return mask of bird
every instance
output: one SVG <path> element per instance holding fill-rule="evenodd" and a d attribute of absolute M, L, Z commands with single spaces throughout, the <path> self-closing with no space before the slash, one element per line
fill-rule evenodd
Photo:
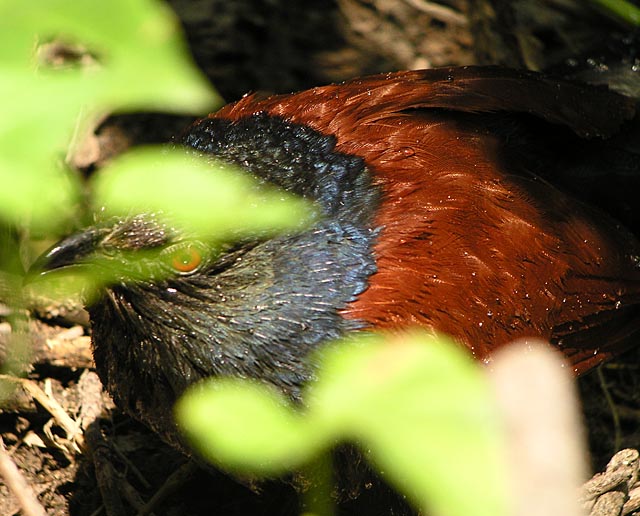
<path fill-rule="evenodd" d="M 631 347 L 640 327 L 640 243 L 633 232 L 597 205 L 600 191 L 583 171 L 589 169 L 594 151 L 611 143 L 635 115 L 636 101 L 607 89 L 552 77 L 540 73 L 496 67 L 467 66 L 396 72 L 365 77 L 295 93 L 269 96 L 250 94 L 193 123 L 176 143 L 191 152 L 238 166 L 244 174 L 314 202 L 321 212 L 311 226 L 229 242 L 222 250 L 180 233 L 150 212 L 103 220 L 59 241 L 31 267 L 41 276 L 82 264 L 97 256 L 109 261 L 136 251 L 155 251 L 168 275 L 135 276 L 124 271 L 88 303 L 96 370 L 116 405 L 181 450 L 186 448 L 173 417 L 173 404 L 189 386 L 209 376 L 234 376 L 264 381 L 298 402 L 304 385 L 314 380 L 316 372 L 308 357 L 329 342 L 353 333 L 372 330 L 397 331 L 415 327 L 448 335 L 480 362 L 490 364 L 493 352 L 517 338 L 539 337 L 560 350 L 577 376 Z M 613 170 L 604 170 L 605 183 L 615 181 Z M 621 201 L 618 215 L 623 219 L 628 211 Z"/>

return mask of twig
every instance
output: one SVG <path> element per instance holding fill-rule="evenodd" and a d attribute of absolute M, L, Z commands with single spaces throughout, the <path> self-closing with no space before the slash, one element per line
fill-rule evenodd
<path fill-rule="evenodd" d="M 640 455 L 638 451 L 633 449 L 624 449 L 614 455 L 607 466 L 605 472 L 597 474 L 582 486 L 581 498 L 584 508 L 593 516 L 604 514 L 619 514 L 628 498 L 627 494 L 633 486 L 637 483 L 640 464 Z M 602 512 L 609 511 L 611 507 L 618 507 L 617 512 Z"/>
<path fill-rule="evenodd" d="M 624 504 L 622 512 L 623 516 L 633 513 L 639 509 L 640 509 L 640 486 L 637 486 L 629 492 L 629 500 Z"/>
<path fill-rule="evenodd" d="M 193 474 L 199 470 L 199 466 L 194 461 L 190 460 L 183 464 L 173 473 L 167 478 L 162 486 L 144 506 L 139 508 L 136 516 L 147 516 L 151 515 L 153 510 L 158 508 L 164 502 L 166 498 L 178 489 L 193 476 Z"/>
<path fill-rule="evenodd" d="M 105 512 L 105 508 L 104 505 L 101 505 L 101 506 L 90 514 L 90 516 L 100 516 Z"/>
<path fill-rule="evenodd" d="M 85 370 L 78 381 L 78 391 L 80 399 L 80 408 L 78 418 L 78 423 L 84 431 L 99 418 L 104 409 L 104 404 L 102 396 L 102 384 L 96 372 Z"/>
<path fill-rule="evenodd" d="M 436 19 L 453 25 L 466 25 L 468 22 L 467 18 L 462 14 L 449 7 L 433 2 L 426 0 L 404 0 L 409 4 L 416 9 L 431 16 Z"/>
<path fill-rule="evenodd" d="M 83 335 L 84 329 L 78 325 L 63 331 L 57 330 L 39 321 L 35 320 L 30 322 L 29 328 L 31 344 L 30 350 L 32 354 L 31 361 L 35 364 L 46 364 L 77 369 L 90 368 L 94 366 L 89 336 Z"/>
<path fill-rule="evenodd" d="M 619 515 L 625 503 L 627 496 L 623 491 L 610 491 L 600 496 L 596 501 L 590 513 L 590 516 L 604 516 Z"/>
<path fill-rule="evenodd" d="M 122 452 L 118 446 L 114 443 L 111 447 L 116 454 L 126 465 L 128 469 L 136 478 L 142 485 L 146 489 L 150 489 L 151 485 L 136 465 Z"/>
<path fill-rule="evenodd" d="M 146 505 L 144 500 L 139 493 L 125 478 L 121 478 L 119 483 L 120 485 L 120 490 L 123 496 L 127 501 L 132 508 L 138 511 Z M 153 513 L 149 513 L 149 516 L 154 516 Z"/>
<path fill-rule="evenodd" d="M 75 442 L 80 449 L 84 446 L 84 439 L 77 423 L 69 416 L 61 405 L 54 398 L 49 396 L 33 381 L 28 379 L 15 377 L 10 375 L 0 374 L 0 381 L 6 381 L 20 386 L 49 412 L 56 422 L 66 433 L 69 440 Z"/>
<path fill-rule="evenodd" d="M 607 383 L 601 368 L 597 368 L 597 372 L 599 383 L 610 411 L 614 428 L 614 450 L 618 451 L 620 449 L 622 440 L 621 435 L 620 419 L 616 405 L 612 397 Z"/>
<path fill-rule="evenodd" d="M 2 476 L 8 488 L 15 496 L 25 516 L 46 516 L 46 512 L 38 500 L 32 489 L 10 456 L 7 452 L 1 437 L 0 438 L 0 476 Z"/>

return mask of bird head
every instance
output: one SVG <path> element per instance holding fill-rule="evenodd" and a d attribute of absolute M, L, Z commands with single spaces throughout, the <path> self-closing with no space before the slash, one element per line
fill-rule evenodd
<path fill-rule="evenodd" d="M 179 230 L 159 214 L 142 214 L 123 218 L 111 218 L 61 240 L 40 257 L 31 267 L 31 277 L 35 274 L 46 277 L 61 272 L 86 273 L 91 279 L 95 290 L 144 283 L 159 283 L 173 276 L 181 276 L 193 274 L 229 249 L 230 246 L 208 242 Z"/>

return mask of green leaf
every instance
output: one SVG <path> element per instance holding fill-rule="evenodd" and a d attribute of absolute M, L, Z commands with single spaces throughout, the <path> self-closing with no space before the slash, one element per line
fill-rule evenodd
<path fill-rule="evenodd" d="M 5 154 L 5 146 L 0 143 L 0 184 L 5 185 L 0 191 L 0 218 L 18 224 L 26 224 L 43 229 L 55 226 L 60 221 L 65 218 L 70 217 L 77 203 L 79 190 L 77 178 L 60 165 L 43 156 L 33 156 L 29 161 L 20 159 L 14 161 Z"/>
<path fill-rule="evenodd" d="M 451 516 L 484 515 L 498 516 L 506 514 L 505 468 L 502 459 L 502 432 L 486 380 L 479 366 L 448 340 L 417 332 L 391 338 L 368 336 L 336 344 L 318 355 L 321 365 L 317 382 L 310 387 L 305 397 L 306 413 L 293 412 L 254 385 L 244 389 L 226 380 L 208 380 L 204 392 L 191 393 L 179 405 L 179 422 L 201 452 L 217 464 L 251 473 L 265 472 L 264 461 L 280 462 L 281 466 L 300 467 L 315 454 L 340 440 L 357 441 L 386 478 L 418 506 L 427 513 Z M 272 456 L 260 448 L 275 448 Z"/>
<path fill-rule="evenodd" d="M 279 475 L 308 460 L 311 453 L 316 451 L 322 441 L 313 438 L 314 434 L 309 427 L 309 422 L 300 414 L 280 395 L 267 387 L 250 382 L 231 379 L 206 381 L 187 393 L 176 406 L 176 418 L 185 429 L 188 437 L 207 460 L 239 472 L 267 475 Z"/>
<path fill-rule="evenodd" d="M 25 2 L 2 0 L 0 4 L 0 118 L 0 180 L 4 187 L 0 192 L 0 216 L 13 223 L 30 223 L 44 228 L 53 226 L 73 209 L 80 187 L 77 177 L 65 172 L 63 163 L 72 137 L 87 130 L 88 122 L 101 113 L 135 109 L 200 112 L 213 106 L 217 99 L 200 73 L 187 56 L 177 21 L 165 4 L 152 0 L 115 0 L 107 2 L 84 0 L 36 0 Z M 54 39 L 79 46 L 94 58 L 94 64 L 85 67 L 71 66 L 55 69 L 45 62 L 39 61 L 34 49 L 40 44 Z"/>
<path fill-rule="evenodd" d="M 152 148 L 137 149 L 122 156 L 98 173 L 94 184 L 95 200 L 98 206 L 104 206 L 106 213 L 118 215 L 148 212 L 166 214 L 172 223 L 189 232 L 206 237 L 214 236 L 219 239 L 267 231 L 272 232 L 285 228 L 296 228 L 311 220 L 314 214 L 308 203 L 286 192 L 259 186 L 246 175 L 232 167 L 198 156 L 186 154 L 183 149 L 166 149 L 161 152 Z"/>
<path fill-rule="evenodd" d="M 617 20 L 636 27 L 640 26 L 640 7 L 626 0 L 591 0 L 594 4 L 599 6 L 611 17 Z"/>
<path fill-rule="evenodd" d="M 29 3 L 4 1 L 0 6 L 1 27 L 8 47 L 0 52 L 0 58 L 8 57 L 13 64 L 14 79 L 21 79 L 20 86 L 31 78 L 25 72 L 33 72 L 33 63 L 18 61 L 10 53 L 16 52 L 23 59 L 37 40 L 41 42 L 54 38 L 61 41 L 80 45 L 95 57 L 96 65 L 82 70 L 71 68 L 52 70 L 39 62 L 39 85 L 44 93 L 50 88 L 57 98 L 49 96 L 31 99 L 55 109 L 59 108 L 56 101 L 67 100 L 64 104 L 90 102 L 96 109 L 145 109 L 200 112 L 211 108 L 217 100 L 205 79 L 188 57 L 185 44 L 176 18 L 166 4 L 155 0 L 114 0 L 107 2 L 95 2 L 91 0 L 34 0 Z M 32 35 L 28 40 L 24 34 Z"/>
<path fill-rule="evenodd" d="M 491 395 L 482 372 L 469 356 L 446 339 L 417 333 L 369 343 L 366 347 L 358 345 L 349 350 L 333 349 L 324 359 L 324 373 L 314 390 L 314 408 L 322 413 L 314 415 L 323 419 L 334 419 L 347 435 L 357 438 L 369 452 L 370 457 L 391 483 L 404 492 L 424 511 L 444 515 L 496 515 L 505 513 L 505 475 L 501 449 L 501 430 Z M 458 496 L 460 486 L 464 486 L 465 496 Z"/>

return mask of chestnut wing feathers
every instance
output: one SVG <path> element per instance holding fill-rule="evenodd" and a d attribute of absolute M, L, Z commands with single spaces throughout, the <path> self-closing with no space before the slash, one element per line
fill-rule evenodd
<path fill-rule="evenodd" d="M 597 364 L 621 346 L 638 325 L 635 306 L 640 300 L 639 246 L 637 240 L 607 216 L 566 195 L 531 173 L 540 166 L 506 159 L 510 139 L 487 129 L 479 112 L 525 113 L 571 129 L 581 137 L 609 137 L 634 113 L 633 101 L 604 89 L 550 79 L 536 73 L 469 67 L 386 74 L 259 101 L 249 96 L 211 116 L 236 119 L 262 111 L 337 137 L 337 150 L 362 157 L 384 194 L 376 223 L 382 230 L 375 247 L 378 272 L 370 278 L 369 288 L 344 310 L 344 317 L 367 321 L 372 326 L 393 328 L 415 324 L 452 334 L 479 358 L 487 358 L 495 348 L 517 337 L 542 336 L 564 347 L 578 373 Z M 603 341 L 602 353 L 583 352 L 584 347 L 595 348 L 594 338 Z M 620 307 L 630 312 L 621 317 Z"/>

